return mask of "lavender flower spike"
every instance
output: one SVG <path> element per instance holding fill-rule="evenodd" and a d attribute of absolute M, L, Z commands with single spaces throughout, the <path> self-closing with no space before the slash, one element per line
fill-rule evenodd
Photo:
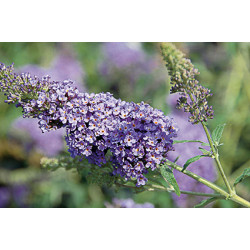
<path fill-rule="evenodd" d="M 14 122 L 10 131 L 9 136 L 21 139 L 22 144 L 28 152 L 33 149 L 47 156 L 55 156 L 59 153 L 64 149 L 64 135 L 66 134 L 66 130 L 64 128 L 48 133 L 42 133 L 37 123 L 38 121 L 34 119 L 30 118 L 30 119 L 17 118 Z M 69 78 L 75 80 L 75 85 L 80 91 L 84 91 L 86 89 L 84 85 L 83 79 L 85 74 L 82 67 L 80 63 L 74 56 L 73 52 L 64 49 L 60 49 L 59 52 L 51 64 L 51 67 L 45 68 L 41 67 L 37 65 L 26 65 L 18 69 L 17 72 L 29 72 L 30 74 L 38 76 L 40 78 L 45 75 L 49 74 L 55 79 L 60 81 L 61 80 Z M 52 113 L 56 111 L 55 107 L 52 107 L 50 111 Z M 26 136 L 20 138 L 21 133 L 19 132 L 24 132 Z"/>
<path fill-rule="evenodd" d="M 207 99 L 209 96 L 213 96 L 211 92 L 210 94 L 210 90 L 200 85 L 197 77 L 199 74 L 198 69 L 195 69 L 194 66 L 189 59 L 184 58 L 184 55 L 171 44 L 167 43 L 162 43 L 161 48 L 164 62 L 165 62 L 170 74 L 172 87 L 170 91 L 172 93 L 170 94 L 179 92 L 180 96 L 177 102 L 177 108 L 183 108 L 185 112 L 189 112 L 191 115 L 188 120 L 193 124 L 197 124 L 200 122 L 206 122 L 208 118 L 213 120 L 213 113 L 212 106 L 208 106 Z"/>
<path fill-rule="evenodd" d="M 148 169 L 155 170 L 157 165 L 164 162 L 169 151 L 173 150 L 173 139 L 177 134 L 177 130 L 174 126 L 173 120 L 164 115 L 162 111 L 153 108 L 149 105 L 144 103 L 137 104 L 116 99 L 109 93 L 92 94 L 84 93 L 80 93 L 77 88 L 73 87 L 71 81 L 53 82 L 47 77 L 41 79 L 32 77 L 26 74 L 19 75 L 13 74 L 3 66 L 0 72 L 0 86 L 2 91 L 6 92 L 8 101 L 11 103 L 18 102 L 17 106 L 21 106 L 23 109 L 24 117 L 33 117 L 38 118 L 40 127 L 43 132 L 65 127 L 67 132 L 66 141 L 72 157 L 78 156 L 85 157 L 92 163 L 101 166 L 109 160 L 113 163 L 113 174 L 122 176 L 125 180 L 135 180 L 138 187 L 147 183 L 147 179 L 144 175 L 148 172 Z M 107 158 L 107 151 L 111 152 L 111 158 Z"/>

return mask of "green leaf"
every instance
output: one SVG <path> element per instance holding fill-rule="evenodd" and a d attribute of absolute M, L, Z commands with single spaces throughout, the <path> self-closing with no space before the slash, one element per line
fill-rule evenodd
<path fill-rule="evenodd" d="M 212 135 L 212 139 L 215 145 L 215 146 L 219 146 L 220 139 L 221 139 L 224 128 L 226 124 L 221 124 L 219 125 L 213 130 Z"/>
<path fill-rule="evenodd" d="M 235 186 L 239 183 L 243 181 L 245 178 L 250 177 L 250 168 L 248 168 L 244 170 L 242 174 L 242 175 L 237 178 L 236 179 L 234 183 L 234 187 Z"/>
<path fill-rule="evenodd" d="M 174 161 L 174 163 L 176 163 L 180 157 L 179 155 Z"/>
<path fill-rule="evenodd" d="M 172 186 L 175 192 L 179 197 L 180 195 L 180 190 L 176 180 L 174 176 L 173 172 L 169 167 L 165 165 L 161 165 L 160 167 L 160 171 L 162 176 L 167 183 L 171 186 Z"/>
<path fill-rule="evenodd" d="M 146 176 L 148 180 L 147 184 L 151 185 L 150 184 L 156 185 L 154 184 L 161 186 L 165 188 L 167 187 L 168 188 L 169 187 L 167 183 L 162 179 L 162 178 L 161 176 L 162 182 L 157 178 L 158 179 L 154 178 L 153 178 Z"/>
<path fill-rule="evenodd" d="M 199 147 L 199 148 L 203 154 L 205 154 L 209 155 L 211 153 L 209 151 L 203 148 Z"/>
<path fill-rule="evenodd" d="M 146 173 L 146 177 L 148 180 L 149 185 L 151 181 L 153 185 L 154 184 L 155 184 L 163 186 L 161 187 L 169 188 L 169 186 L 160 174 L 153 171 L 149 170 L 147 174 Z"/>
<path fill-rule="evenodd" d="M 207 155 L 200 155 L 193 157 L 187 160 L 183 167 L 183 170 L 181 171 L 183 171 L 192 163 L 198 160 L 203 157 L 207 157 Z"/>
<path fill-rule="evenodd" d="M 204 143 L 204 142 L 197 140 L 175 140 L 174 139 L 173 144 L 182 143 L 193 142 Z"/>
<path fill-rule="evenodd" d="M 212 202 L 216 201 L 218 198 L 219 197 L 213 197 L 202 201 L 198 204 L 193 207 L 195 208 L 200 208 L 204 207 Z"/>

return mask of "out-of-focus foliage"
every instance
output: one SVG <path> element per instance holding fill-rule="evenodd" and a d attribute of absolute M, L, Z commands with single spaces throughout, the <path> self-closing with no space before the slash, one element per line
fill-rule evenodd
<path fill-rule="evenodd" d="M 21 116 L 21 111 L 13 106 L 3 103 L 4 96 L 0 93 L 0 206 L 7 207 L 104 207 L 105 202 L 111 203 L 114 197 L 120 199 L 133 198 L 136 203 L 142 204 L 148 202 L 152 203 L 156 207 L 175 207 L 176 205 L 169 193 L 157 191 L 136 193 L 132 190 L 125 188 L 118 188 L 108 185 L 102 187 L 98 186 L 98 178 L 104 178 L 108 184 L 109 176 L 97 176 L 98 169 L 90 171 L 86 162 L 82 162 L 82 167 L 79 175 L 79 169 L 68 170 L 61 168 L 53 171 L 41 168 L 40 160 L 44 155 L 34 150 L 27 152 L 24 146 L 16 140 L 9 137 L 10 128 L 14 120 Z M 226 173 L 230 176 L 231 184 L 250 164 L 250 118 L 249 114 L 250 92 L 250 43 L 176 43 L 177 47 L 186 53 L 200 73 L 199 79 L 201 84 L 211 89 L 213 96 L 209 101 L 215 112 L 214 119 L 209 121 L 208 125 L 211 131 L 219 124 L 226 124 L 221 140 L 220 157 Z M 129 44 L 131 49 L 137 48 L 147 64 L 152 60 L 156 62 L 157 68 L 148 72 L 139 72 L 139 76 L 131 80 L 129 74 L 143 65 L 140 60 L 131 68 L 121 69 L 115 68 L 111 76 L 107 77 L 100 70 L 101 65 L 113 63 L 106 57 L 103 43 L 72 43 L 68 44 L 56 43 L 0 43 L 0 61 L 9 64 L 13 62 L 17 68 L 30 64 L 34 64 L 44 67 L 49 67 L 62 48 L 66 46 L 72 50 L 81 64 L 85 73 L 85 87 L 88 92 L 112 92 L 115 96 L 125 100 L 137 102 L 144 101 L 156 108 L 162 109 L 167 114 L 170 110 L 166 102 L 170 86 L 168 82 L 166 70 L 161 62 L 159 44 L 155 43 Z M 250 200 L 250 185 L 249 178 L 237 185 L 237 190 L 242 197 Z M 219 200 L 214 203 L 214 207 L 234 207 L 238 205 L 227 201 Z M 67 157 L 67 154 L 62 154 L 62 157 Z M 222 184 L 221 178 L 217 181 Z M 86 164 L 86 171 L 83 165 Z"/>

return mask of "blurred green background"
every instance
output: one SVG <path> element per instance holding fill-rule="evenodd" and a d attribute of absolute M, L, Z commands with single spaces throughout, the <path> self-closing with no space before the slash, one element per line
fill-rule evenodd
<path fill-rule="evenodd" d="M 10 207 L 104 207 L 105 201 L 111 202 L 113 197 L 122 198 L 132 197 L 137 203 L 151 202 L 156 207 L 176 207 L 170 194 L 161 192 L 146 192 L 135 194 L 131 190 L 110 188 L 100 187 L 94 184 L 89 184 L 84 177 L 80 178 L 76 171 L 60 169 L 54 172 L 49 172 L 41 169 L 40 165 L 41 153 L 34 150 L 27 152 L 21 143 L 10 138 L 9 133 L 11 125 L 15 119 L 21 115 L 21 110 L 4 103 L 4 97 L 1 92 L 0 97 L 0 190 L 9 190 L 10 198 L 5 206 Z M 209 129 L 213 130 L 218 124 L 227 123 L 222 139 L 224 144 L 220 149 L 221 161 L 231 182 L 242 173 L 243 169 L 250 166 L 250 118 L 249 114 L 250 92 L 250 43 L 174 43 L 177 47 L 183 51 L 200 71 L 200 82 L 212 90 L 213 96 L 209 101 L 213 106 L 215 111 L 215 118 L 208 122 Z M 0 61 L 8 65 L 14 62 L 16 68 L 32 64 L 49 68 L 52 62 L 59 52 L 66 48 L 79 62 L 85 72 L 83 82 L 88 92 L 110 92 L 123 100 L 137 102 L 144 101 L 150 103 L 153 107 L 161 109 L 167 114 L 170 109 L 165 102 L 170 88 L 167 76 L 167 72 L 162 62 L 158 43 L 143 43 L 137 44 L 146 56 L 144 60 L 154 59 L 154 64 L 156 68 L 148 73 L 147 69 L 136 72 L 136 80 L 126 79 L 132 69 L 122 72 L 112 71 L 113 77 L 105 77 L 100 69 L 103 64 L 107 63 L 102 43 L 0 43 Z M 250 180 L 245 180 L 243 184 L 239 184 L 238 193 L 250 201 Z M 238 207 L 238 205 L 228 201 L 218 201 L 212 206 L 217 207 Z M 218 183 L 223 185 L 222 180 L 218 179 Z M 0 191 L 0 196 L 5 193 Z"/>

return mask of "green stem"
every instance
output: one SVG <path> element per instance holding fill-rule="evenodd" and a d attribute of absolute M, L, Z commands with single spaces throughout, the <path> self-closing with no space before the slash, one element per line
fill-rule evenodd
<path fill-rule="evenodd" d="M 115 184 L 118 186 L 128 188 L 138 189 L 138 187 L 134 186 L 127 185 L 116 182 Z"/>
<path fill-rule="evenodd" d="M 197 196 L 210 197 L 223 198 L 225 197 L 219 194 L 208 193 L 196 192 L 181 190 L 180 191 L 181 194 L 193 195 Z M 151 187 L 162 190 L 170 192 L 175 192 L 174 190 L 169 188 L 165 188 L 161 186 L 155 185 L 151 185 Z"/>
<path fill-rule="evenodd" d="M 183 194 L 193 195 L 207 197 L 216 197 L 220 198 L 225 197 L 219 194 L 212 194 L 212 193 L 210 194 L 208 193 L 194 192 L 181 190 L 180 192 Z M 174 192 L 173 189 L 172 192 Z"/>
<path fill-rule="evenodd" d="M 215 149 L 213 145 L 213 142 L 209 132 L 205 124 L 203 123 L 205 122 L 201 122 L 201 123 L 203 127 L 207 137 L 212 151 L 214 156 L 215 162 L 216 160 L 217 167 L 221 175 L 226 186 L 228 190 L 230 195 L 231 195 L 235 194 L 232 189 L 226 176 L 222 166 L 220 162 L 218 154 Z"/>
<path fill-rule="evenodd" d="M 220 162 L 218 154 L 215 149 L 213 145 L 213 142 L 209 132 L 204 122 L 201 122 L 202 125 L 206 134 L 208 140 L 210 145 L 210 147 L 213 153 L 215 161 L 216 161 L 217 166 L 218 170 L 220 173 L 227 188 L 231 196 L 235 194 L 235 193 L 232 189 L 226 176 L 222 166 Z M 195 102 L 192 93 L 190 93 L 192 92 L 188 93 L 192 102 Z"/>
<path fill-rule="evenodd" d="M 167 164 L 171 167 L 177 170 L 182 173 L 187 175 L 192 178 L 209 187 L 218 193 L 219 194 L 211 194 L 195 192 L 187 191 L 183 191 L 182 189 L 181 193 L 185 194 L 201 196 L 208 197 L 214 197 L 221 198 L 226 197 L 224 198 L 229 199 L 243 206 L 248 207 L 250 208 L 250 203 L 246 200 L 235 194 L 231 195 L 224 190 L 213 183 L 194 173 L 190 171 L 186 170 L 183 171 L 183 168 L 175 163 L 171 162 L 172 161 L 167 160 Z M 159 185 L 152 185 L 151 184 L 152 188 L 157 188 L 158 190 L 162 190 L 170 192 L 174 192 L 172 191 L 174 190 L 166 188 Z M 131 186 L 119 183 L 114 183 L 117 185 L 123 187 L 137 189 L 139 188 L 135 186 Z M 154 191 L 154 189 L 149 189 L 146 191 Z"/>
<path fill-rule="evenodd" d="M 219 194 L 206 193 L 196 192 L 195 192 L 180 190 L 180 193 L 190 195 L 202 196 L 207 197 L 212 197 L 223 198 L 225 197 Z M 162 186 L 152 184 L 154 185 L 150 185 L 150 188 L 145 190 L 146 191 L 154 191 L 156 189 L 164 191 L 173 192 L 174 192 L 174 190 L 170 188 L 166 188 Z M 136 186 L 132 186 L 119 183 L 114 183 L 118 186 L 128 188 L 132 188 L 137 189 L 137 187 Z M 154 189 L 149 189 L 152 187 Z"/>
<path fill-rule="evenodd" d="M 213 183 L 196 174 L 192 172 L 187 170 L 183 170 L 183 168 L 175 163 L 171 162 L 172 161 L 167 160 L 167 164 L 171 167 L 183 173 L 200 182 L 209 187 L 226 198 L 231 200 L 246 207 L 249 207 L 250 209 L 250 202 L 249 202 L 246 200 L 233 193 L 234 194 L 230 194 L 228 193 L 224 190 Z"/>
<path fill-rule="evenodd" d="M 209 187 L 218 193 L 219 193 L 225 197 L 228 198 L 231 196 L 225 191 L 215 184 L 194 173 L 190 171 L 186 170 L 183 170 L 183 168 L 175 163 L 171 162 L 172 161 L 167 160 L 167 164 L 169 165 L 180 172 L 181 172 L 200 182 Z"/>

